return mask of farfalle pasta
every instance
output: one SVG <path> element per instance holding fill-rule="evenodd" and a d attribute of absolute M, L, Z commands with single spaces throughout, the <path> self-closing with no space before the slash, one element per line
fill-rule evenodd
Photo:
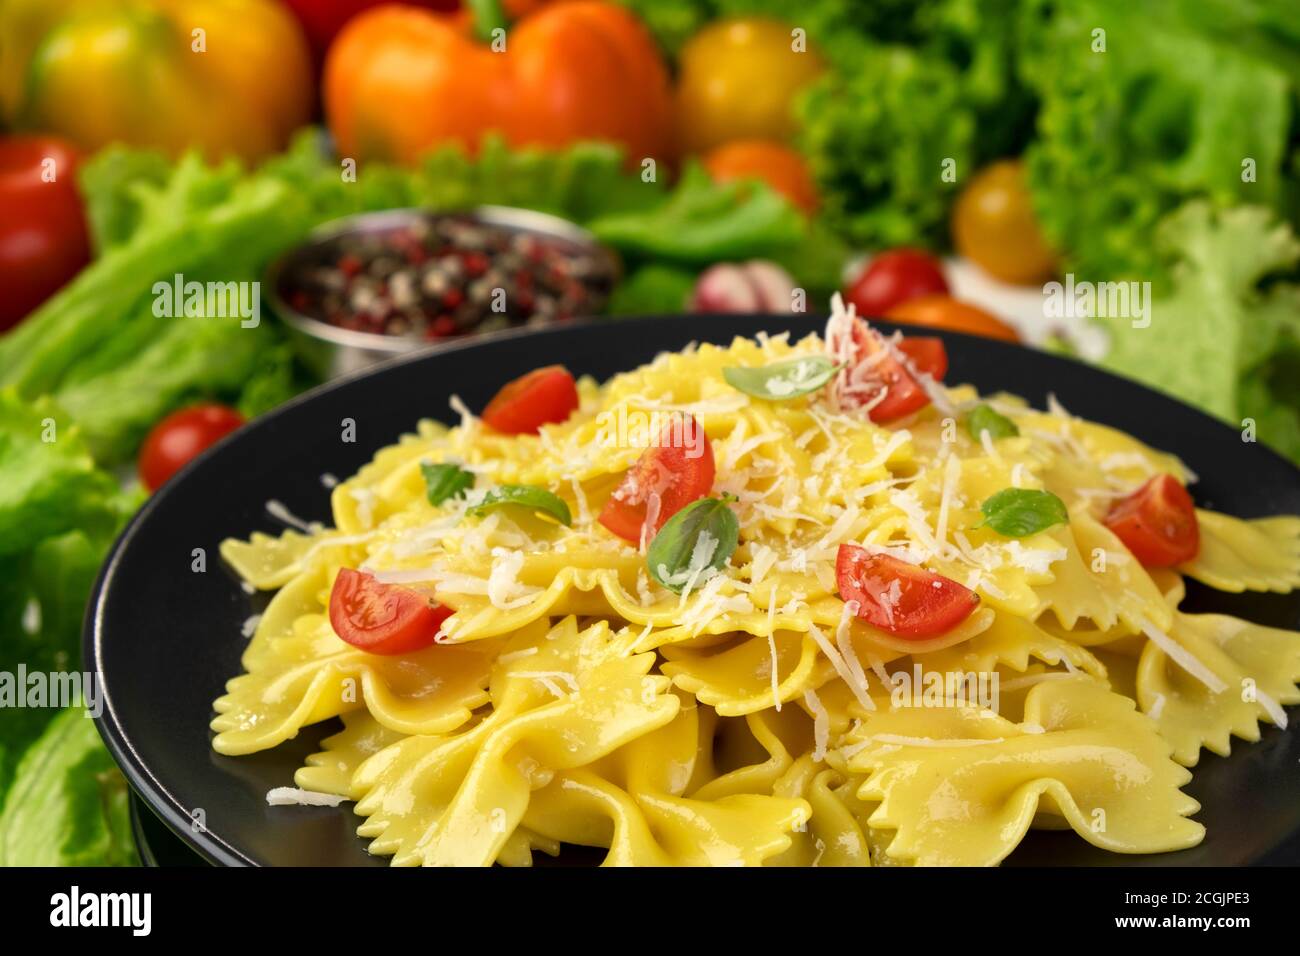
<path fill-rule="evenodd" d="M 511 384 L 478 416 L 453 399 L 458 425 L 425 421 L 332 492 L 333 524 L 224 542 L 221 554 L 251 587 L 275 592 L 216 711 L 214 749 L 233 756 L 269 749 L 325 719 L 343 723 L 295 775 L 298 787 L 355 801 L 359 836 L 397 865 L 527 865 L 570 844 L 598 848 L 606 865 L 991 865 L 1004 860 L 1031 828 L 1066 829 L 1114 853 L 1156 853 L 1192 847 L 1205 836 L 1185 786 L 1203 748 L 1227 754 L 1231 737 L 1257 741 L 1262 723 L 1286 726 L 1285 705 L 1300 703 L 1300 633 L 1180 609 L 1184 575 L 1223 591 L 1287 591 L 1300 585 L 1300 517 L 1244 520 L 1191 506 L 1185 465 L 1113 428 L 1076 418 L 1054 401 L 1037 411 L 1016 397 L 946 383 L 941 341 L 884 337 L 837 303 L 824 336 L 738 338 L 730 346 L 694 345 L 598 384 L 552 366 Z"/>

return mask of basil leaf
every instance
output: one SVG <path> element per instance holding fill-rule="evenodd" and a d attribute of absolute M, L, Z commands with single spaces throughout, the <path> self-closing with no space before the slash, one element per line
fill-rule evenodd
<path fill-rule="evenodd" d="M 480 517 L 493 509 L 508 505 L 515 505 L 548 514 L 564 525 L 569 526 L 572 522 L 571 513 L 566 503 L 556 495 L 540 487 L 524 485 L 501 485 L 489 491 L 481 504 L 468 509 L 467 514 Z"/>
<path fill-rule="evenodd" d="M 706 569 L 722 570 L 738 544 L 739 523 L 725 496 L 719 499 L 705 498 L 691 504 L 670 518 L 654 538 L 647 551 L 647 567 L 652 578 L 675 593 L 680 593 L 693 575 L 699 570 L 701 577 Z"/>
<path fill-rule="evenodd" d="M 1013 421 L 999 413 L 990 406 L 985 404 L 981 404 L 971 411 L 968 417 L 967 425 L 970 434 L 976 441 L 982 441 L 980 434 L 987 430 L 993 440 L 1020 435 L 1018 427 Z"/>
<path fill-rule="evenodd" d="M 1063 501 L 1052 492 L 1029 489 L 1007 488 L 988 498 L 980 507 L 984 518 L 983 523 L 1004 537 L 1019 538 L 1034 534 L 1060 523 L 1067 523 L 1069 519 L 1068 512 Z"/>
<path fill-rule="evenodd" d="M 824 386 L 839 369 L 838 365 L 825 356 L 813 355 L 788 359 L 758 368 L 742 367 L 723 368 L 724 379 L 735 388 L 749 395 L 770 401 L 781 401 L 813 392 Z"/>
<path fill-rule="evenodd" d="M 427 498 L 432 505 L 438 505 L 450 498 L 459 498 L 464 496 L 465 491 L 473 487 L 476 476 L 452 463 L 428 464 L 422 463 L 420 467 L 425 481 Z"/>

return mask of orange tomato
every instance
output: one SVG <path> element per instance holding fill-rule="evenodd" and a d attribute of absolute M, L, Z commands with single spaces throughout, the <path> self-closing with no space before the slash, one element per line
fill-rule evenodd
<path fill-rule="evenodd" d="M 980 308 L 957 300 L 949 296 L 927 296 L 903 302 L 886 312 L 884 318 L 900 323 L 936 329 L 942 329 L 1013 342 L 1019 342 L 1019 336 L 1013 328 Z"/>
<path fill-rule="evenodd" d="M 669 83 L 666 69 L 651 37 L 633 15 L 619 7 L 592 0 L 547 5 L 518 22 L 509 33 L 504 51 L 498 53 L 468 37 L 457 21 L 401 5 L 376 8 L 349 22 L 332 46 L 325 64 L 324 95 L 327 118 L 342 155 L 360 159 L 388 159 L 410 164 L 432 148 L 451 142 L 474 151 L 488 132 L 499 132 L 509 144 L 559 147 L 581 139 L 611 140 L 625 147 L 631 164 L 647 157 L 668 158 L 671 140 Z"/>
<path fill-rule="evenodd" d="M 811 47 L 796 50 L 792 24 L 759 16 L 717 20 L 698 32 L 683 48 L 678 59 L 679 77 L 676 98 L 678 141 L 683 153 L 701 153 L 725 143 L 742 139 L 789 140 L 799 128 L 793 108 L 796 98 L 825 68 L 823 60 Z"/>
<path fill-rule="evenodd" d="M 1056 257 L 1039 229 L 1021 162 L 1008 160 L 994 163 L 979 172 L 956 200 L 952 218 L 952 233 L 956 250 L 995 278 L 1011 283 L 1030 285 L 1049 280 L 1057 269 Z"/>
<path fill-rule="evenodd" d="M 743 140 L 726 144 L 711 151 L 702 158 L 703 165 L 715 181 L 720 182 L 748 179 L 761 180 L 810 215 L 814 213 L 818 203 L 816 188 L 802 155 L 795 150 L 781 144 L 762 140 Z"/>

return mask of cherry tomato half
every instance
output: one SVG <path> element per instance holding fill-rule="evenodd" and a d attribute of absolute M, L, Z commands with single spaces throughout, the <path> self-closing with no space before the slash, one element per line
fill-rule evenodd
<path fill-rule="evenodd" d="M 901 248 L 879 254 L 872 259 L 845 292 L 845 299 L 856 307 L 858 314 L 864 317 L 883 317 L 891 308 L 913 299 L 935 295 L 948 295 L 949 289 L 940 261 L 935 257 L 921 250 Z"/>
<path fill-rule="evenodd" d="M 482 420 L 495 430 L 507 434 L 537 433 L 543 425 L 563 422 L 579 407 L 579 399 L 574 378 L 563 366 L 555 365 L 537 369 L 507 384 L 494 396 L 482 413 Z"/>
<path fill-rule="evenodd" d="M 885 314 L 885 318 L 899 323 L 960 332 L 1011 342 L 1019 342 L 1019 336 L 1013 328 L 980 308 L 946 296 L 929 296 L 908 301 L 892 308 Z"/>
<path fill-rule="evenodd" d="M 381 583 L 368 573 L 342 567 L 338 573 L 330 594 L 329 615 L 333 630 L 343 641 L 366 652 L 384 655 L 394 655 L 417 651 L 434 644 L 443 622 L 454 612 L 413 589 Z"/>
<path fill-rule="evenodd" d="M 1199 527 L 1194 504 L 1185 487 L 1169 474 L 1155 476 L 1132 494 L 1114 503 L 1105 518 L 1105 524 L 1143 565 L 1149 567 L 1168 567 L 1194 559 L 1199 549 Z"/>
<path fill-rule="evenodd" d="M 937 381 L 942 381 L 948 369 L 948 359 L 942 338 L 927 336 L 906 336 L 897 346 L 911 361 L 918 372 L 928 374 Z"/>
<path fill-rule="evenodd" d="M 139 454 L 139 475 L 146 487 L 154 492 L 192 459 L 225 436 L 242 426 L 246 420 L 235 410 L 219 404 L 200 404 L 174 412 L 155 425 L 144 441 Z"/>
<path fill-rule="evenodd" d="M 873 422 L 883 423 L 915 412 L 929 404 L 930 397 L 923 387 L 891 353 L 882 336 L 861 319 L 854 317 L 851 348 L 847 348 L 838 340 L 838 333 L 832 331 L 827 343 L 831 356 L 838 359 L 847 355 L 847 367 L 838 375 L 838 399 L 841 407 L 850 410 L 870 405 L 868 416 Z M 882 388 L 886 393 L 880 398 Z"/>
<path fill-rule="evenodd" d="M 714 482 L 716 470 L 711 444 L 703 429 L 693 417 L 684 416 L 679 423 L 672 423 L 663 430 L 656 444 L 646 450 L 628 472 L 606 503 L 598 519 L 612 533 L 632 543 L 639 543 L 653 495 L 658 497 L 658 508 L 650 532 L 657 532 L 665 522 L 683 508 L 708 494 Z"/>
<path fill-rule="evenodd" d="M 980 171 L 958 197 L 952 213 L 952 235 L 957 251 L 997 279 L 1010 283 L 1032 285 L 1049 279 L 1057 269 L 1056 259 L 1039 228 L 1021 162 L 1008 160 L 995 163 Z"/>
<path fill-rule="evenodd" d="M 952 580 L 886 554 L 873 554 L 856 545 L 841 544 L 837 553 L 836 574 L 840 598 L 858 603 L 857 616 L 878 629 L 897 636 L 911 638 L 926 638 L 947 632 L 969 616 L 979 604 L 978 594 Z"/>
<path fill-rule="evenodd" d="M 0 139 L 0 221 L 0 332 L 13 326 L 69 280 L 89 261 L 89 242 L 82 203 L 76 184 L 77 154 L 70 144 L 52 137 L 14 136 Z"/>
<path fill-rule="evenodd" d="M 742 140 L 725 144 L 703 156 L 703 165 L 715 182 L 723 183 L 737 180 L 752 179 L 762 181 L 808 214 L 815 212 L 818 204 L 816 188 L 802 154 L 795 150 L 779 143 L 760 140 Z"/>

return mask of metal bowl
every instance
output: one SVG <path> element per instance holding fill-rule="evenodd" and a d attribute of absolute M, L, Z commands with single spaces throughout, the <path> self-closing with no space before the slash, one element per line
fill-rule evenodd
<path fill-rule="evenodd" d="M 324 379 L 339 377 L 403 355 L 440 350 L 451 344 L 518 333 L 523 326 L 457 336 L 434 342 L 420 338 L 381 334 L 345 329 L 298 311 L 281 296 L 281 280 L 287 269 L 314 260 L 322 247 L 343 235 L 386 232 L 417 220 L 431 221 L 453 218 L 562 240 L 604 263 L 612 284 L 618 280 L 622 270 L 617 256 L 579 225 L 559 217 L 526 209 L 498 206 L 481 206 L 465 211 L 436 211 L 408 208 L 352 215 L 331 221 L 312 231 L 307 241 L 279 257 L 266 271 L 263 283 L 266 298 L 274 313 L 284 322 L 296 352 L 309 367 Z M 594 292 L 592 312 L 598 314 L 608 297 Z"/>

